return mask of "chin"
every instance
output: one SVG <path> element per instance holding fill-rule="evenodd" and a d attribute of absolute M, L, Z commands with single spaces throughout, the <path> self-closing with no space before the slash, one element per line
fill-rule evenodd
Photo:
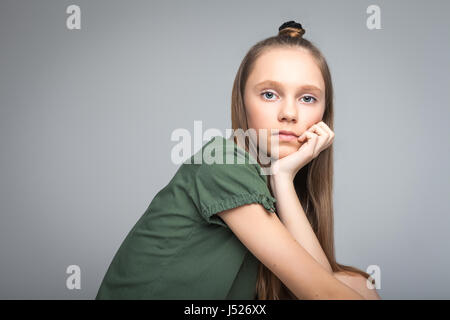
<path fill-rule="evenodd" d="M 293 145 L 285 145 L 279 147 L 279 152 L 278 159 L 281 159 L 297 151 L 298 149 L 299 148 Z"/>

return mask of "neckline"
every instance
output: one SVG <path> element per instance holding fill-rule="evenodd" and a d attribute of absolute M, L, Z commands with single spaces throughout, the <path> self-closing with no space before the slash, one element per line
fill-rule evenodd
<path fill-rule="evenodd" d="M 256 165 L 258 169 L 258 173 L 266 179 L 267 178 L 266 175 L 260 173 L 263 171 L 263 170 L 260 165 L 254 157 L 248 152 L 238 144 L 234 141 L 233 136 L 232 134 L 230 137 L 226 138 L 222 136 L 220 136 L 223 140 L 228 141 L 232 143 L 236 146 L 236 148 L 242 151 L 248 158 L 254 160 L 247 164 L 254 165 Z"/>

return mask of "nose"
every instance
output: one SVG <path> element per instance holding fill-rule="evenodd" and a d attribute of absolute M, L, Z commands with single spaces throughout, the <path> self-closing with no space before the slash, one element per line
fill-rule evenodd
<path fill-rule="evenodd" d="M 298 111 L 295 102 L 291 102 L 287 101 L 288 102 L 283 103 L 280 109 L 278 118 L 280 122 L 281 121 L 297 122 L 298 118 Z"/>

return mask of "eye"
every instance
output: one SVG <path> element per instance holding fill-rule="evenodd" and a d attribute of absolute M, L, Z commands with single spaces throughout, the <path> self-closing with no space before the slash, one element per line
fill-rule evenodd
<path fill-rule="evenodd" d="M 301 98 L 307 98 L 314 99 L 315 102 L 317 102 L 317 99 L 312 96 L 308 95 L 309 96 L 305 96 Z M 310 100 L 305 102 L 310 103 L 312 102 L 308 102 L 312 100 Z"/>
<path fill-rule="evenodd" d="M 262 96 L 268 98 L 265 100 L 272 100 L 271 98 L 276 95 L 275 94 L 275 93 L 269 91 L 265 91 L 261 93 Z M 265 94 L 270 94 L 268 95 Z"/>

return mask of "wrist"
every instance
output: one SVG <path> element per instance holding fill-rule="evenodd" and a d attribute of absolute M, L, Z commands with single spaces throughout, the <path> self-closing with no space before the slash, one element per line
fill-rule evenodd
<path fill-rule="evenodd" d="M 275 182 L 280 183 L 280 182 L 284 183 L 289 182 L 293 182 L 294 176 L 288 173 L 280 172 L 278 172 L 270 175 L 271 182 Z"/>
<path fill-rule="evenodd" d="M 291 175 L 284 173 L 276 173 L 278 174 L 274 174 L 270 175 L 270 183 L 272 187 L 274 194 L 278 190 L 282 189 L 283 187 L 293 185 L 293 178 Z"/>

